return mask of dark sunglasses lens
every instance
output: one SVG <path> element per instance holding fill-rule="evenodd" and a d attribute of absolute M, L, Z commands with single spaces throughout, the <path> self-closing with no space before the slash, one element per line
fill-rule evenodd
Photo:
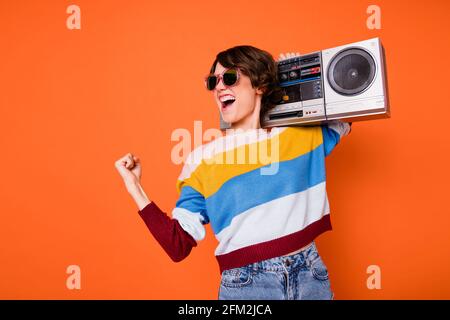
<path fill-rule="evenodd" d="M 207 85 L 207 89 L 210 90 L 214 90 L 215 87 L 217 82 L 217 77 L 215 76 L 209 76 L 207 79 L 206 83 Z"/>
<path fill-rule="evenodd" d="M 237 71 L 232 69 L 228 70 L 223 74 L 223 81 L 225 85 L 230 86 L 234 85 L 237 81 Z"/>

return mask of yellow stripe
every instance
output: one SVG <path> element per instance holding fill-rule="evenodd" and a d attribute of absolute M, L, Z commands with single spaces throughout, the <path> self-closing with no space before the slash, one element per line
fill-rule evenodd
<path fill-rule="evenodd" d="M 225 182 L 234 177 L 262 167 L 271 163 L 290 160 L 307 153 L 313 150 L 323 142 L 321 126 L 314 126 L 312 127 L 289 127 L 281 133 L 269 139 L 250 144 L 246 144 L 225 152 L 221 152 L 214 156 L 214 159 L 203 159 L 196 169 L 191 174 L 189 178 L 182 180 L 178 180 L 176 184 L 179 193 L 182 187 L 186 184 L 197 190 L 206 198 L 215 193 Z M 249 158 L 250 150 L 260 152 L 261 156 L 256 155 L 256 163 L 252 163 Z M 241 162 L 237 162 L 239 155 L 244 155 Z M 232 162 L 226 161 L 231 158 Z"/>

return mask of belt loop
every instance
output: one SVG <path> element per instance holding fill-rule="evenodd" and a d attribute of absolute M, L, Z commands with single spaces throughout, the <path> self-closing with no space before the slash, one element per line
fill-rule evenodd
<path fill-rule="evenodd" d="M 310 260 L 311 255 L 313 255 L 317 250 L 315 246 L 314 240 L 304 251 L 304 257 L 306 261 L 308 261 L 309 264 L 311 259 Z"/>
<path fill-rule="evenodd" d="M 309 268 L 311 265 L 312 260 L 311 257 L 314 253 L 314 251 L 312 247 L 309 247 L 305 252 L 304 258 L 307 266 Z"/>
<path fill-rule="evenodd" d="M 307 267 L 309 268 L 311 264 L 310 261 L 309 256 L 305 254 L 304 256 L 304 260 Z"/>

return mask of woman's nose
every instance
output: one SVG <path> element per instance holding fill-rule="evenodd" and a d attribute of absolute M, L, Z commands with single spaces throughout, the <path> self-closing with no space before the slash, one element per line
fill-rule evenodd
<path fill-rule="evenodd" d="M 223 82 L 223 81 L 222 77 L 217 84 L 216 86 L 216 90 L 218 90 L 218 91 L 226 89 L 226 88 Z"/>

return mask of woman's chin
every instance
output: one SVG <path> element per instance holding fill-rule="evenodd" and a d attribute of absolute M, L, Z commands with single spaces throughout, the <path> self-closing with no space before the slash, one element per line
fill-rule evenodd
<path fill-rule="evenodd" d="M 235 117 L 231 115 L 222 113 L 222 117 L 223 121 L 230 124 L 234 122 L 236 122 L 236 117 Z"/>

